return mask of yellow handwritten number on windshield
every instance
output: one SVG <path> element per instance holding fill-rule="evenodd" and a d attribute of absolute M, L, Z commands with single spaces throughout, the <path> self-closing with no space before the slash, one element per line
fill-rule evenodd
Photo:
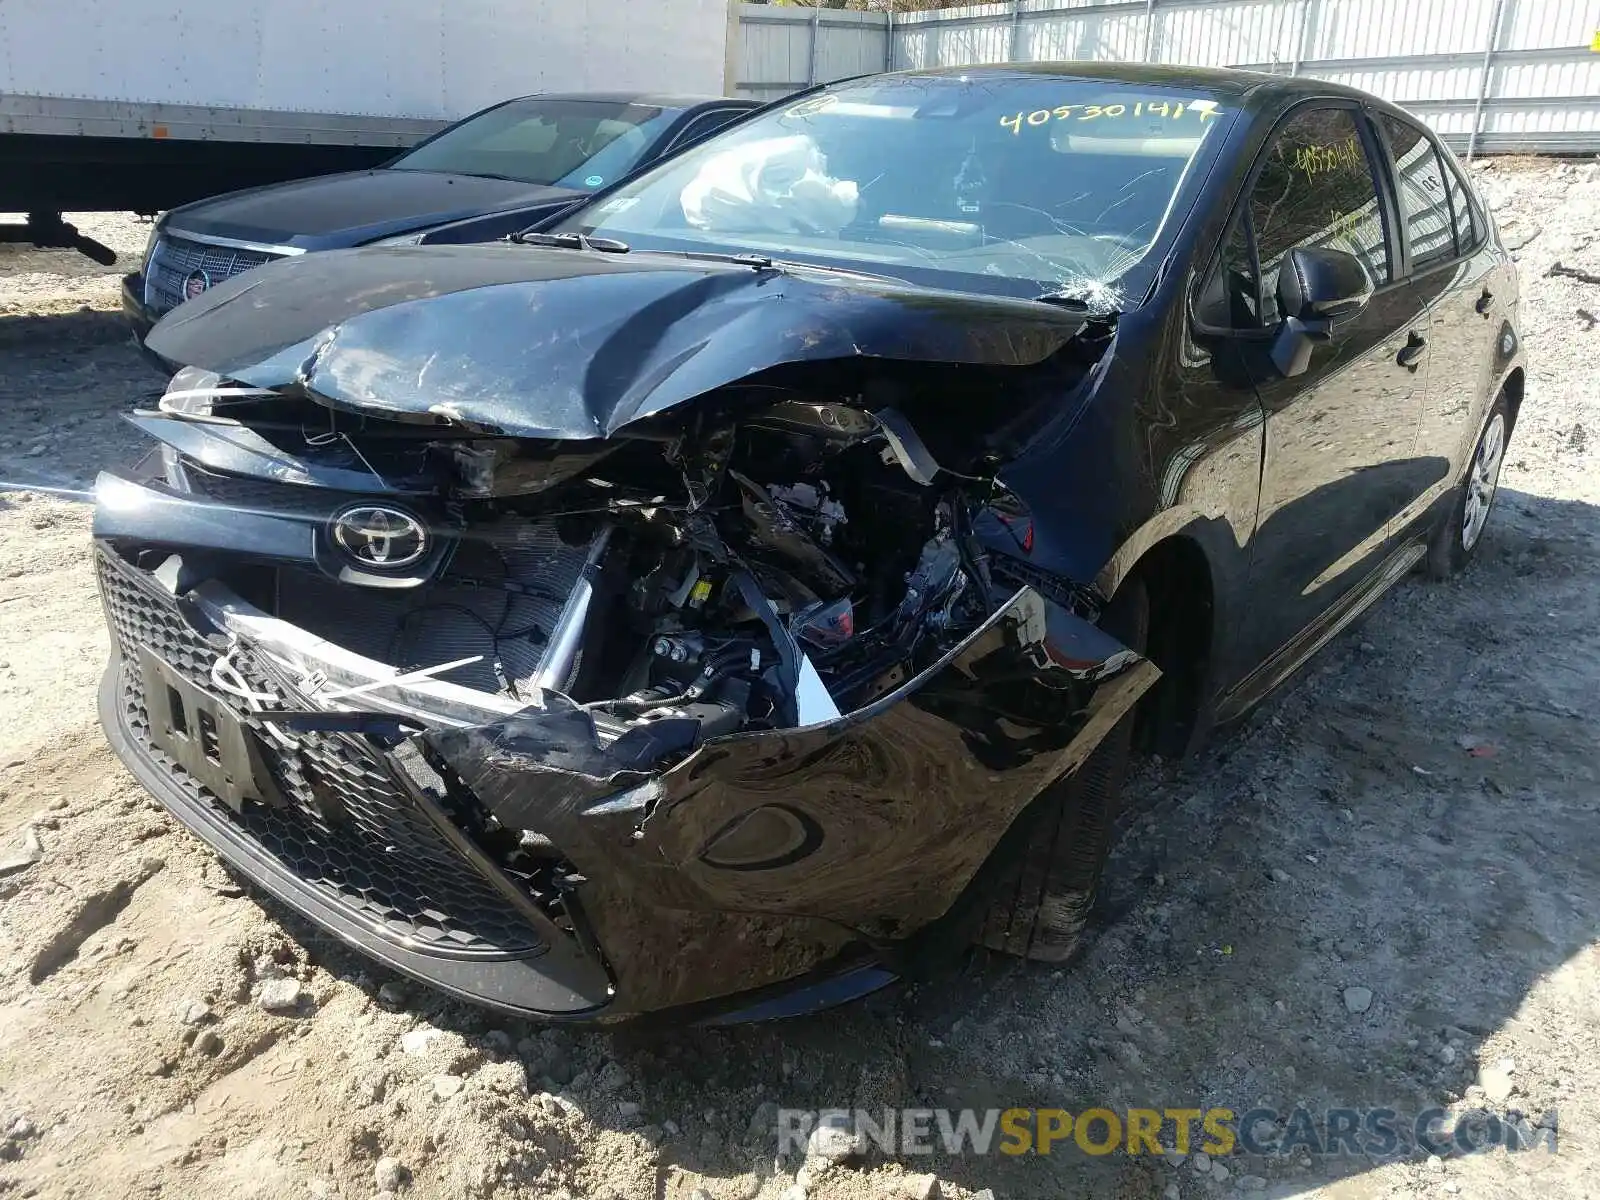
<path fill-rule="evenodd" d="M 1176 121 L 1188 115 L 1204 122 L 1216 116 L 1219 111 L 1214 101 L 1201 99 L 1188 101 L 1145 100 L 1107 105 L 1068 105 L 1002 117 L 999 123 L 1019 136 L 1024 126 L 1039 127 L 1055 121 L 1075 120 L 1083 123 L 1104 118 L 1113 119 L 1131 116 L 1138 119 L 1157 118 Z"/>

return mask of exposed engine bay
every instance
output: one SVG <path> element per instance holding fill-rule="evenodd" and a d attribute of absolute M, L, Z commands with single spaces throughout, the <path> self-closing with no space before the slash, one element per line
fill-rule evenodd
<path fill-rule="evenodd" d="M 462 685 L 515 707 L 577 706 L 590 713 L 603 743 L 626 739 L 625 758 L 640 766 L 661 764 L 720 734 L 812 725 L 863 707 L 911 677 L 983 621 L 1012 590 L 995 583 L 977 524 L 1010 529 L 1020 508 L 993 478 L 945 472 L 910 422 L 895 410 L 784 395 L 782 389 L 732 389 L 688 431 L 642 429 L 636 436 L 582 444 L 482 437 L 455 428 L 350 416 L 288 393 L 233 385 L 207 372 L 181 372 L 146 427 L 160 435 L 182 422 L 228 437 L 237 430 L 327 472 L 367 473 L 388 495 L 343 506 L 319 536 L 318 566 L 224 569 L 223 579 L 262 610 L 412 679 L 430 678 Z M 246 484 L 172 448 L 165 451 L 164 482 L 175 490 L 227 498 Z M 258 503 L 270 511 L 274 488 L 251 484 Z M 375 687 L 360 693 L 368 704 L 384 698 Z"/>

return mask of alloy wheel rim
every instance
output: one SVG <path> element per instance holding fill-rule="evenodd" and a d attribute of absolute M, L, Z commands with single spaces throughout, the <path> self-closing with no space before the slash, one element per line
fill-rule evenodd
<path fill-rule="evenodd" d="M 1462 546 L 1466 550 L 1472 550 L 1480 538 L 1496 493 L 1505 450 L 1505 422 L 1502 414 L 1497 412 L 1492 417 L 1481 438 L 1466 480 L 1467 492 L 1461 531 Z"/>

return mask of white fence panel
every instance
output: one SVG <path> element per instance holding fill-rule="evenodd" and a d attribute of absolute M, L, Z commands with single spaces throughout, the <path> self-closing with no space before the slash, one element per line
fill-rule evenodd
<path fill-rule="evenodd" d="M 1600 54 L 1589 48 L 1600 29 L 1600 0 L 1022 0 L 906 14 L 860 13 L 744 4 L 740 91 L 771 99 L 808 84 L 883 68 L 910 69 L 1003 62 L 1077 59 L 1236 67 L 1315 76 L 1368 90 L 1413 110 L 1460 148 L 1493 151 L 1600 151 Z"/>
<path fill-rule="evenodd" d="M 1245 63 L 1258 64 L 1264 69 L 1288 70 L 1296 59 L 1303 34 L 1304 12 L 1296 0 L 1247 0 L 1218 11 L 1215 5 L 1165 6 L 1154 10 L 1156 28 L 1154 61 L 1216 67 Z"/>
<path fill-rule="evenodd" d="M 760 99 L 775 99 L 815 83 L 884 70 L 888 64 L 888 18 L 880 13 L 765 5 L 745 4 L 740 6 L 740 32 L 738 93 Z"/>

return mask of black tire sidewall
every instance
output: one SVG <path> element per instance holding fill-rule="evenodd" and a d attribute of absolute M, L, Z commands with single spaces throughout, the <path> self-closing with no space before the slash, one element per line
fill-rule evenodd
<path fill-rule="evenodd" d="M 1490 425 L 1497 413 L 1506 424 L 1506 440 L 1509 447 L 1511 428 L 1509 402 L 1502 391 L 1486 414 L 1454 493 L 1454 500 L 1445 519 L 1435 531 L 1430 541 L 1427 560 L 1428 572 L 1433 578 L 1441 580 L 1452 578 L 1464 570 L 1479 550 L 1487 533 L 1487 524 L 1499 499 L 1498 476 L 1483 530 L 1470 550 L 1463 543 L 1462 534 L 1471 473 Z"/>
<path fill-rule="evenodd" d="M 1058 780 L 1039 795 L 1005 833 L 974 882 L 974 905 L 980 915 L 973 940 L 1007 954 L 1061 964 L 1077 956 L 1079 936 L 1093 908 L 1121 809 L 1121 791 L 1131 756 L 1136 707 L 1119 722 L 1072 777 Z M 1126 582 L 1101 615 L 1100 627 L 1131 649 L 1143 654 L 1148 638 L 1149 601 L 1143 582 L 1135 577 Z"/>

